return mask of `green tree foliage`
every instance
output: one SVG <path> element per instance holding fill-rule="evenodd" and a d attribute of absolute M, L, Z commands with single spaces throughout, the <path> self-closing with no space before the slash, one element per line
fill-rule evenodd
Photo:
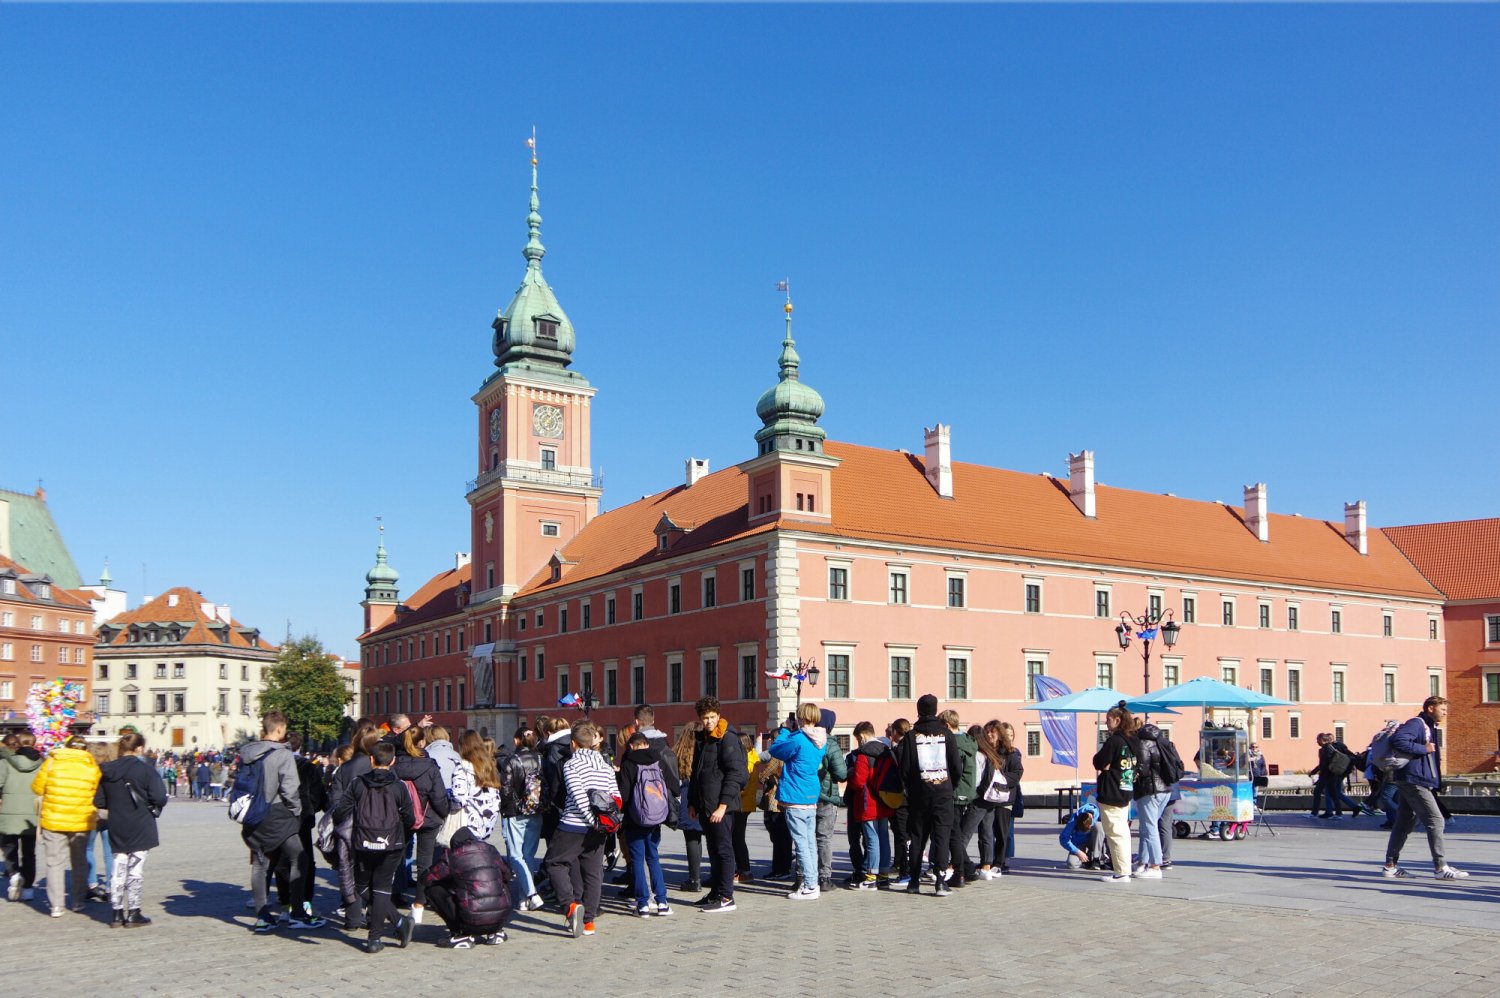
<path fill-rule="evenodd" d="M 334 657 L 327 653 L 318 639 L 310 635 L 285 642 L 281 649 L 277 661 L 267 672 L 264 689 L 259 698 L 261 713 L 279 709 L 288 719 L 290 731 L 306 731 L 316 742 L 337 737 L 345 707 L 354 700 L 353 694 L 347 691 Z"/>

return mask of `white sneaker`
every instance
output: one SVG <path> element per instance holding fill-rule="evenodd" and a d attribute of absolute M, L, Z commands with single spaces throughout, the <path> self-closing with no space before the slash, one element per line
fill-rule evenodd
<path fill-rule="evenodd" d="M 1140 879 L 1163 879 L 1162 871 L 1158 868 L 1153 868 L 1147 867 L 1134 875 Z"/>
<path fill-rule="evenodd" d="M 1124 875 L 1112 875 L 1100 878 L 1100 882 L 1114 884 L 1126 883 L 1130 882 L 1132 878 L 1128 873 Z"/>
<path fill-rule="evenodd" d="M 1382 868 L 1382 875 L 1388 879 L 1413 879 L 1413 874 L 1398 866 L 1387 866 Z"/>
<path fill-rule="evenodd" d="M 1470 875 L 1467 872 L 1459 870 L 1449 865 L 1446 865 L 1434 873 L 1435 878 L 1441 880 L 1450 880 L 1466 878 Z"/>
<path fill-rule="evenodd" d="M 533 893 L 526 901 L 523 909 L 532 911 L 539 910 L 544 907 L 544 902 L 539 894 Z"/>
<path fill-rule="evenodd" d="M 413 905 L 410 911 L 410 917 L 414 925 L 422 922 L 425 907 L 418 905 Z"/>
<path fill-rule="evenodd" d="M 820 898 L 820 889 L 815 886 L 810 888 L 806 887 L 802 887 L 788 893 L 787 897 L 792 900 L 814 900 Z"/>
<path fill-rule="evenodd" d="M 22 888 L 23 878 L 20 873 L 16 873 L 10 876 L 7 894 L 8 900 L 14 902 L 20 900 L 20 893 Z"/>

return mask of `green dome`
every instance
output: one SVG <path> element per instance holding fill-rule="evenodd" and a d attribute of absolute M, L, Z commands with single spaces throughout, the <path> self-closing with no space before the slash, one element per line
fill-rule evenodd
<path fill-rule="evenodd" d="M 821 450 L 820 444 L 826 437 L 826 432 L 816 422 L 825 412 L 825 403 L 817 391 L 800 380 L 800 362 L 791 333 L 791 303 L 786 305 L 787 327 L 779 360 L 780 373 L 778 383 L 761 395 L 756 406 L 756 413 L 764 425 L 755 435 L 761 453 L 777 450 Z"/>
<path fill-rule="evenodd" d="M 393 567 L 388 564 L 386 551 L 382 541 L 377 548 L 376 563 L 369 571 L 366 576 L 367 584 L 372 587 L 380 587 L 393 588 L 399 580 L 399 574 Z"/>

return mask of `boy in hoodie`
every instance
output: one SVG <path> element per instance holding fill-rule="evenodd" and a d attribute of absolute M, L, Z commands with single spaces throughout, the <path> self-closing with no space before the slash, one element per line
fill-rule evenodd
<path fill-rule="evenodd" d="M 833 738 L 833 731 L 836 721 L 836 712 L 825 708 L 820 710 L 818 724 L 825 737 L 824 751 L 819 771 L 819 793 L 816 814 L 816 832 L 818 855 L 818 884 L 820 891 L 832 890 L 833 837 L 839 809 L 845 805 L 839 785 L 848 779 L 848 768 L 845 754 Z"/>
<path fill-rule="evenodd" d="M 917 702 L 918 720 L 896 749 L 907 790 L 910 844 L 905 873 L 910 878 L 905 889 L 910 893 L 919 893 L 924 857 L 930 839 L 932 864 L 936 874 L 936 895 L 946 898 L 951 892 L 942 874 L 947 870 L 954 815 L 954 790 L 962 778 L 963 759 L 953 732 L 937 715 L 938 700 L 934 694 L 924 694 Z"/>
<path fill-rule="evenodd" d="M 647 738 L 649 748 L 658 753 L 664 770 L 670 766 L 676 776 L 676 760 L 668 745 L 669 740 L 667 734 L 655 728 L 655 710 L 651 705 L 643 704 L 636 707 L 633 713 L 635 723 L 620 733 L 614 764 L 617 772 L 623 767 L 624 757 L 630 751 L 629 740 L 638 732 Z M 624 888 L 620 896 L 630 896 L 635 889 L 636 879 L 632 856 L 627 848 L 625 852 L 626 865 L 621 874 L 616 877 L 614 883 Z"/>
<path fill-rule="evenodd" d="M 800 876 L 800 885 L 787 895 L 791 900 L 813 900 L 819 897 L 817 821 L 821 771 L 828 742 L 827 732 L 820 726 L 821 712 L 815 703 L 803 703 L 796 711 L 797 728 L 793 730 L 790 717 L 783 725 L 769 750 L 771 756 L 782 761 L 784 767 L 777 792 L 779 805 L 785 815 L 794 845 Z"/>
<path fill-rule="evenodd" d="M 29 732 L 21 732 L 6 737 L 14 742 L 14 750 L 0 750 L 0 839 L 7 868 L 10 872 L 7 893 L 9 901 L 32 900 L 36 869 L 36 851 L 37 830 L 36 797 L 31 788 L 35 775 L 41 764 L 41 757 L 35 748 L 35 737 Z"/>
<path fill-rule="evenodd" d="M 1100 869 L 1103 865 L 1104 836 L 1098 807 L 1092 803 L 1085 803 L 1072 814 L 1059 836 L 1059 842 L 1067 852 L 1069 867 L 1075 869 Z"/>
<path fill-rule="evenodd" d="M 1397 788 L 1399 803 L 1395 824 L 1388 839 L 1383 875 L 1388 878 L 1411 878 L 1411 874 L 1398 866 L 1400 853 L 1416 821 L 1420 819 L 1425 826 L 1436 880 L 1453 880 L 1469 876 L 1446 862 L 1443 833 L 1445 821 L 1436 797 L 1442 782 L 1441 753 L 1443 737 L 1440 726 L 1448 715 L 1448 700 L 1436 695 L 1425 699 L 1421 714 L 1402 724 L 1389 739 L 1394 759 L 1407 759 L 1405 765 L 1390 765 L 1390 775 Z"/>
<path fill-rule="evenodd" d="M 259 765 L 262 771 L 261 797 L 270 804 L 263 818 L 255 825 L 245 825 L 240 835 L 252 854 L 252 864 L 258 869 L 251 877 L 256 889 L 255 903 L 259 914 L 252 931 L 263 934 L 272 931 L 279 924 L 279 916 L 266 898 L 265 885 L 272 871 L 280 878 L 289 898 L 296 899 L 302 894 L 302 849 L 299 833 L 301 821 L 301 786 L 295 758 L 286 744 L 287 719 L 280 711 L 270 711 L 262 717 L 262 738 L 241 748 L 239 769 Z M 293 911 L 289 923 L 294 928 L 321 927 L 320 919 L 307 920 L 304 912 Z"/>
<path fill-rule="evenodd" d="M 382 937 L 388 925 L 394 928 L 403 949 L 409 944 L 414 928 L 413 919 L 398 915 L 392 902 L 395 872 L 404 855 L 406 838 L 415 821 L 410 795 L 392 770 L 397 751 L 389 742 L 381 741 L 370 749 L 370 771 L 356 778 L 333 811 L 335 823 L 352 816 L 351 842 L 354 848 L 356 900 L 349 914 L 349 924 L 356 927 L 363 920 L 362 901 L 367 895 L 370 899 L 369 928 L 366 951 L 374 955 L 383 949 Z M 373 825 L 377 815 L 383 815 L 383 825 Z"/>
<path fill-rule="evenodd" d="M 977 878 L 975 865 L 970 862 L 967 851 L 970 839 L 977 830 L 977 824 L 968 824 L 969 813 L 975 799 L 977 776 L 977 745 L 972 737 L 961 729 L 961 722 L 959 713 L 951 708 L 942 712 L 940 718 L 953 734 L 962 759 L 962 772 L 954 787 L 953 821 L 950 842 L 949 887 L 959 888 Z"/>
<path fill-rule="evenodd" d="M 652 747 L 645 731 L 637 730 L 628 740 L 619 775 L 625 822 L 622 835 L 631 860 L 630 868 L 634 871 L 633 888 L 637 915 L 645 917 L 654 914 L 651 902 L 654 894 L 657 917 L 671 914 L 658 850 L 662 824 L 671 820 L 672 804 L 682 791 L 673 766 L 669 769 L 660 751 Z M 643 806 L 637 806 L 637 786 L 642 788 Z"/>
<path fill-rule="evenodd" d="M 740 794 L 749 778 L 738 734 L 720 714 L 721 706 L 716 697 L 703 697 L 694 706 L 704 729 L 696 733 L 690 786 L 689 817 L 701 824 L 709 843 L 711 878 L 709 893 L 698 902 L 705 913 L 725 913 L 734 911 L 735 859 L 733 847 L 733 813 L 740 809 Z M 815 777 L 812 801 L 816 799 Z"/>
<path fill-rule="evenodd" d="M 859 834 L 863 845 L 861 869 L 857 870 L 853 886 L 863 890 L 876 890 L 880 876 L 888 876 L 892 860 L 888 826 L 892 810 L 880 796 L 875 781 L 883 761 L 892 751 L 880 740 L 876 738 L 873 724 L 864 720 L 856 726 L 853 733 L 858 745 L 852 754 L 845 796 L 849 823 Z"/>

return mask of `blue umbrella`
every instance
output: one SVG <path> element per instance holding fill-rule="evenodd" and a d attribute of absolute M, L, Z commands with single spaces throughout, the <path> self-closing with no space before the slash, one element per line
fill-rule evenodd
<path fill-rule="evenodd" d="M 1198 706 L 1203 709 L 1214 707 L 1248 709 L 1290 705 L 1291 701 L 1275 698 L 1258 692 L 1237 687 L 1209 677 L 1199 677 L 1137 699 L 1130 704 L 1131 710 L 1153 711 L 1172 706 Z"/>
<path fill-rule="evenodd" d="M 1103 713 L 1125 701 L 1127 708 L 1133 712 L 1178 713 L 1147 702 L 1149 698 L 1131 698 L 1111 688 L 1096 686 L 1023 707 L 1022 709 L 1063 713 Z"/>

